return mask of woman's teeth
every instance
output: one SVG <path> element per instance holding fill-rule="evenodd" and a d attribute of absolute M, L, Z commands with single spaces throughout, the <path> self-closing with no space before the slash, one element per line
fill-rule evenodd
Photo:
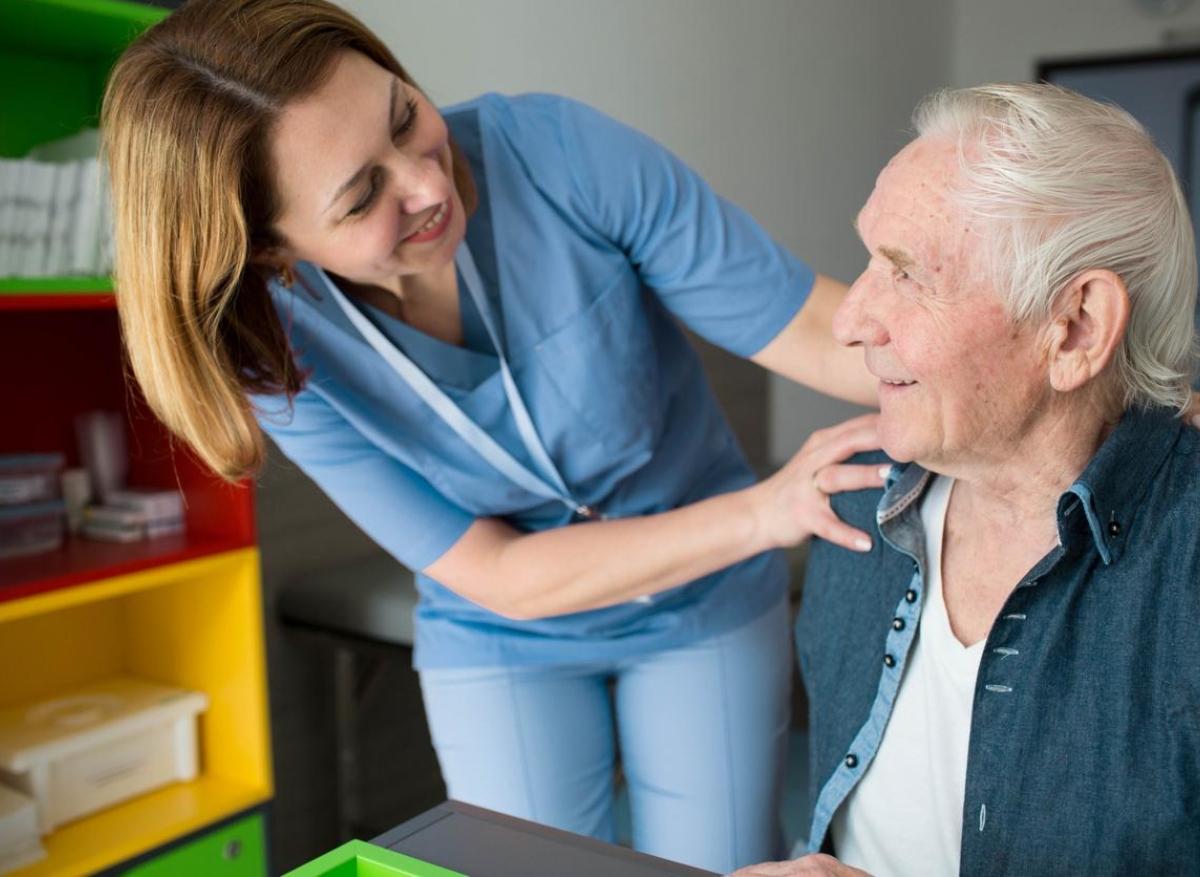
<path fill-rule="evenodd" d="M 447 207 L 447 203 L 443 202 L 428 222 L 414 232 L 413 235 L 420 234 L 431 230 L 437 226 L 443 220 Z"/>

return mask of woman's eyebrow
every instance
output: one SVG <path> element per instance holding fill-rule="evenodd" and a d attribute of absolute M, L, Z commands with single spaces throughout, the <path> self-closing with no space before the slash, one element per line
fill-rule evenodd
<path fill-rule="evenodd" d="M 355 187 L 371 169 L 372 165 L 368 162 L 360 168 L 336 190 L 324 211 L 326 212 L 349 191 Z M 389 132 L 395 125 L 396 100 L 399 84 L 398 78 L 393 77 L 391 81 L 388 109 L 388 126 Z"/>

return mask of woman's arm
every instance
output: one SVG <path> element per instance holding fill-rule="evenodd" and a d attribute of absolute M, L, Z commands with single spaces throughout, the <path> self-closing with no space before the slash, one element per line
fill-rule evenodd
<path fill-rule="evenodd" d="M 454 546 L 425 570 L 431 577 L 465 597 L 501 615 L 522 619 L 552 616 L 613 605 L 680 585 L 771 548 L 793 546 L 813 534 L 853 550 L 869 550 L 871 537 L 839 521 L 830 507 L 828 493 L 877 487 L 884 483 L 879 465 L 837 465 L 855 453 L 877 448 L 876 415 L 867 415 L 813 434 L 793 459 L 776 474 L 754 486 L 653 516 L 589 522 L 525 535 L 496 519 L 478 519 Z"/>
<path fill-rule="evenodd" d="M 752 361 L 776 373 L 828 395 L 871 407 L 877 406 L 877 379 L 867 371 L 861 350 L 837 345 L 832 333 L 832 319 L 848 288 L 845 284 L 823 275 L 818 275 L 806 302 L 783 330 L 759 352 L 751 357 Z"/>

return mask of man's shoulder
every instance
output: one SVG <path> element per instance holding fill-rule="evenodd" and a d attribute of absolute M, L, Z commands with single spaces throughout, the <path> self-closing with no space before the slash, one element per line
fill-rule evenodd
<path fill-rule="evenodd" d="M 1170 567 L 1179 574 L 1173 577 L 1190 591 L 1200 592 L 1200 430 L 1187 427 L 1181 429 L 1178 437 L 1143 495 L 1137 514 L 1142 520 L 1136 536 L 1138 547 L 1151 556 L 1165 556 L 1170 558 Z"/>

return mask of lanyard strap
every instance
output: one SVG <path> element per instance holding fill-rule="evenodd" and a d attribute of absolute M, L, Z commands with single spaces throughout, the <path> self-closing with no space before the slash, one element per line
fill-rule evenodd
<path fill-rule="evenodd" d="M 519 392 L 507 361 L 505 349 L 483 293 L 483 284 L 470 250 L 464 240 L 456 254 L 456 263 L 497 354 L 505 390 L 522 443 L 544 477 L 548 479 L 561 495 L 569 496 L 570 492 L 539 437 L 528 410 Z M 574 503 L 580 509 L 584 509 L 580 503 Z"/>
<path fill-rule="evenodd" d="M 592 510 L 572 497 L 537 436 L 527 410 L 517 390 L 483 300 L 477 271 L 464 241 L 456 258 L 462 270 L 465 262 L 464 278 L 496 349 L 506 393 L 523 443 L 534 459 L 551 474 L 552 484 L 532 473 L 472 420 L 444 391 L 401 351 L 360 311 L 354 306 L 321 269 L 316 269 L 331 294 L 351 322 L 385 361 L 458 436 L 512 482 L 536 495 L 559 501 L 583 517 L 592 517 Z"/>

